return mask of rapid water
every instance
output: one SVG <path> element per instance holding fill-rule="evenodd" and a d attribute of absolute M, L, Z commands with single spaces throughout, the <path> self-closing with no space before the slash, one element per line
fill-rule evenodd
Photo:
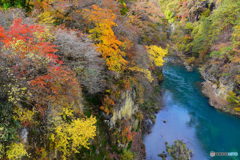
<path fill-rule="evenodd" d="M 208 104 L 208 99 L 202 95 L 200 90 L 202 81 L 200 73 L 195 69 L 194 72 L 187 72 L 184 66 L 168 62 L 164 67 L 163 72 L 165 79 L 162 85 L 164 91 L 163 98 L 165 107 L 157 115 L 156 122 L 152 129 L 150 134 L 144 136 L 144 144 L 145 142 L 147 156 L 146 157 L 147 160 L 161 160 L 162 158 L 157 155 L 166 150 L 165 146 L 165 142 L 171 145 L 173 144 L 175 140 L 182 140 L 190 150 L 193 150 L 193 160 L 207 160 L 211 159 L 218 160 L 240 160 L 240 118 L 235 117 L 217 110 L 216 110 Z M 219 152 L 238 152 L 238 157 L 210 157 L 210 151 Z M 166 123 L 162 122 L 166 119 Z M 168 156 L 167 159 L 171 159 Z"/>

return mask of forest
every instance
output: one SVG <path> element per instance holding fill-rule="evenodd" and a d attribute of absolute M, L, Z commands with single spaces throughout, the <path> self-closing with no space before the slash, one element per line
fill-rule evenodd
<path fill-rule="evenodd" d="M 0 131 L 0 159 L 101 159 L 105 158 L 110 159 L 133 159 L 135 150 L 141 152 L 138 148 L 131 147 L 132 142 L 141 146 L 141 131 L 143 117 L 148 116 L 157 110 L 157 101 L 152 95 L 157 92 L 155 88 L 162 79 L 162 75 L 159 69 L 163 64 L 163 57 L 167 54 L 168 46 L 166 42 L 167 34 L 159 31 L 167 29 L 167 23 L 161 18 L 165 15 L 161 14 L 157 2 L 141 2 L 101 0 L 86 1 L 82 0 L 2 0 L 1 5 L 0 18 L 0 37 L 1 57 L 0 66 L 1 77 L 0 86 L 1 90 Z"/>
<path fill-rule="evenodd" d="M 239 67 L 240 37 L 240 1 L 236 0 L 95 0 L 1 0 L 0 5 L 0 125 L 0 159 L 42 159 L 76 159 L 97 160 L 105 159 L 138 160 L 145 159 L 145 146 L 142 139 L 144 133 L 149 131 L 148 120 L 154 123 L 157 119 L 155 114 L 162 108 L 161 89 L 161 84 L 164 80 L 162 69 L 166 57 L 174 53 L 183 58 L 184 64 L 191 67 L 198 67 L 206 81 L 203 86 L 206 96 L 210 98 L 210 104 L 216 108 L 234 115 L 240 115 L 240 71 Z"/>

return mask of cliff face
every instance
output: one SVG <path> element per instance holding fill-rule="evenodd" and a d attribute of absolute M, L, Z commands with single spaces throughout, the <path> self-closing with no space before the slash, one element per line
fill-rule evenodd
<path fill-rule="evenodd" d="M 118 100 L 118 101 L 114 107 L 112 113 L 108 115 L 103 112 L 105 118 L 104 123 L 107 129 L 108 142 L 113 149 L 114 147 L 124 149 L 129 149 L 133 153 L 135 153 L 135 159 L 140 160 L 145 158 L 145 146 L 142 137 L 144 132 L 149 130 L 149 126 L 153 124 L 155 118 L 154 114 L 160 110 L 161 104 L 161 97 L 159 89 L 159 84 L 163 79 L 162 71 L 160 67 L 159 69 L 154 72 L 155 78 L 156 76 L 156 81 L 149 86 L 148 90 L 152 90 L 150 94 L 145 90 L 145 96 L 144 100 L 147 102 L 142 103 L 139 101 L 139 97 L 138 92 L 135 87 L 132 87 L 126 91 L 122 91 Z M 150 121 L 152 123 L 147 123 Z"/>
<path fill-rule="evenodd" d="M 209 101 L 210 105 L 217 109 L 219 109 L 225 112 L 230 113 L 236 115 L 240 115 L 231 105 L 229 101 L 229 93 L 231 93 L 231 91 L 238 91 L 238 83 L 236 80 L 239 70 L 239 65 L 232 63 L 227 63 L 227 64 L 223 62 L 221 63 L 216 63 L 219 61 L 215 61 L 216 64 L 210 65 L 206 65 L 200 69 L 203 77 L 206 81 L 203 83 L 203 87 L 202 90 L 203 94 L 210 98 Z"/>
<path fill-rule="evenodd" d="M 133 129 L 136 129 L 138 124 L 139 120 L 136 119 L 133 115 L 139 111 L 139 104 L 136 103 L 136 95 L 135 91 L 131 92 L 132 91 L 126 91 L 121 94 L 120 102 L 117 107 L 116 106 L 113 110 L 113 115 L 111 119 L 110 120 L 110 126 L 113 127 L 116 123 L 119 120 L 126 119 L 130 119 L 130 123 Z"/>
<path fill-rule="evenodd" d="M 141 128 L 143 123 L 141 123 L 143 119 L 142 119 L 141 115 L 140 106 L 137 101 L 136 97 L 136 93 L 137 92 L 128 90 L 122 93 L 121 96 L 118 106 L 114 108 L 112 117 L 109 121 L 110 128 L 111 127 L 114 131 L 114 128 L 120 131 L 125 130 L 127 129 L 121 126 L 123 125 L 118 126 L 117 124 L 123 122 L 128 126 L 128 132 L 126 136 L 130 139 L 126 140 L 128 141 L 120 140 L 120 143 L 117 145 L 122 148 L 128 148 L 132 151 L 130 152 L 136 153 L 136 155 L 135 159 L 139 160 L 144 159 L 145 155 L 145 147 L 142 138 L 142 134 L 143 132 Z M 110 138 L 114 141 L 118 141 L 118 140 L 115 135 Z M 122 135 L 125 133 L 121 133 Z"/>
<path fill-rule="evenodd" d="M 226 100 L 227 94 L 229 89 L 227 88 L 230 86 L 225 86 L 221 84 L 220 85 L 218 88 L 217 85 L 208 80 L 206 80 L 203 84 L 202 92 L 208 97 L 210 98 L 209 101 L 210 105 L 215 107 L 216 108 L 220 109 L 224 109 L 227 105 L 228 104 Z"/>

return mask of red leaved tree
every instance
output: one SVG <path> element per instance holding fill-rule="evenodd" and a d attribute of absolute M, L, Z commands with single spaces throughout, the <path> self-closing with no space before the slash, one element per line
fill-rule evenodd
<path fill-rule="evenodd" d="M 79 101 L 81 97 L 81 90 L 79 85 L 75 77 L 75 73 L 67 67 L 63 66 L 63 62 L 54 54 L 57 50 L 55 45 L 51 44 L 48 40 L 48 36 L 45 31 L 43 26 L 37 25 L 33 25 L 23 24 L 21 19 L 16 19 L 10 29 L 6 31 L 3 27 L 0 26 L 0 40 L 2 44 L 2 48 L 1 57 L 2 57 L 1 66 L 3 66 L 10 69 L 12 74 L 19 80 L 23 83 L 24 81 L 28 89 L 27 92 L 29 96 L 31 104 L 35 106 L 37 110 L 44 114 L 45 110 L 50 106 L 56 106 L 56 104 L 60 106 L 67 105 L 63 103 L 71 103 L 76 102 L 79 107 L 82 105 Z M 18 99 L 19 102 L 23 99 Z"/>

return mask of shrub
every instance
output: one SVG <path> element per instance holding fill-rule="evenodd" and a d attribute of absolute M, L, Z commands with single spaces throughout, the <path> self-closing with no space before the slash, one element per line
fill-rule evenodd
<path fill-rule="evenodd" d="M 195 61 L 195 57 L 189 57 L 191 58 L 187 59 L 188 64 L 193 64 Z"/>
<path fill-rule="evenodd" d="M 121 156 L 121 160 L 134 160 L 134 156 L 132 152 L 128 150 L 124 150 Z"/>

